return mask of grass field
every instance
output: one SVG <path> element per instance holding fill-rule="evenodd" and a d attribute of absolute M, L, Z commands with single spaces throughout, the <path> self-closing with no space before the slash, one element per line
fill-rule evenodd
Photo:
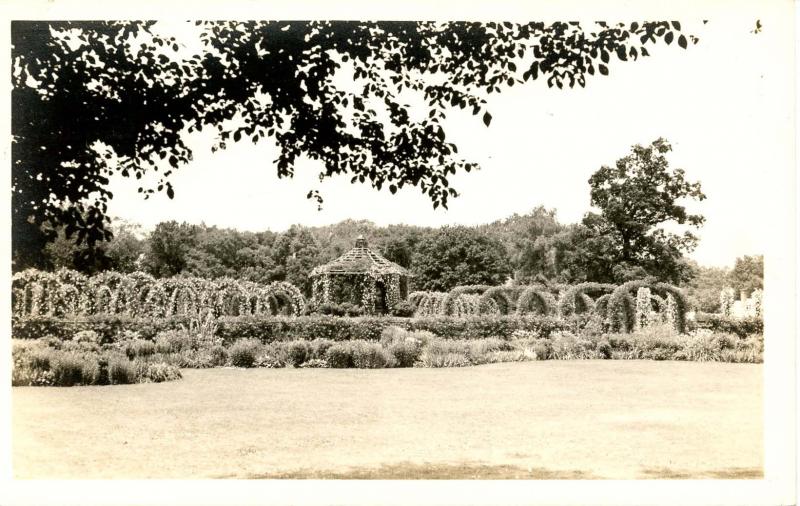
<path fill-rule="evenodd" d="M 184 370 L 184 378 L 178 382 L 98 387 L 48 388 L 13 388 L 13 467 L 17 478 L 430 478 L 622 479 L 643 478 L 762 478 L 762 365 L 745 364 L 621 361 L 544 361 L 449 369 L 334 370 L 330 369 L 232 369 Z"/>

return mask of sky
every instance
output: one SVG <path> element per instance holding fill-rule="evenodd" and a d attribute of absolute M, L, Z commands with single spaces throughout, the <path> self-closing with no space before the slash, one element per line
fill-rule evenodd
<path fill-rule="evenodd" d="M 670 167 L 685 169 L 688 180 L 699 181 L 708 199 L 687 205 L 707 218 L 704 226 L 695 232 L 701 242 L 690 256 L 703 265 L 732 266 L 737 256 L 761 253 L 771 230 L 765 224 L 774 213 L 769 196 L 773 184 L 779 184 L 786 171 L 781 154 L 788 150 L 783 130 L 792 126 L 790 106 L 780 98 L 787 75 L 775 50 L 786 40 L 779 30 L 771 30 L 769 19 L 762 19 L 763 31 L 754 34 L 755 19 L 751 14 L 710 19 L 705 25 L 694 19 L 681 19 L 684 31 L 697 35 L 701 42 L 685 51 L 674 44 L 652 48 L 650 57 L 634 62 L 611 61 L 609 76 L 589 78 L 585 89 L 566 90 L 550 89 L 541 80 L 507 89 L 502 94 L 488 96 L 493 121 L 488 129 L 477 116 L 458 110 L 452 112 L 445 129 L 463 157 L 482 165 L 479 172 L 457 174 L 449 181 L 462 195 L 451 201 L 448 210 L 434 208 L 418 188 L 406 187 L 394 195 L 365 184 L 351 184 L 349 175 L 318 182 L 319 164 L 301 160 L 292 179 L 278 179 L 273 161 L 278 153 L 271 143 L 230 142 L 227 150 L 211 153 L 212 136 L 197 133 L 187 140 L 194 151 L 194 160 L 173 175 L 174 200 L 161 193 L 145 202 L 137 191 L 139 181 L 116 176 L 109 185 L 114 195 L 108 213 L 151 230 L 159 221 L 174 220 L 254 231 L 264 230 L 283 231 L 293 224 L 324 225 L 347 219 L 368 219 L 380 225 L 399 223 L 430 226 L 486 223 L 541 206 L 555 210 L 561 223 L 575 223 L 590 209 L 588 179 L 593 172 L 627 154 L 633 144 L 647 144 L 661 136 L 671 142 Z M 325 200 L 322 211 L 305 194 L 318 188 Z M 162 30 L 190 36 L 181 23 L 165 23 Z"/>

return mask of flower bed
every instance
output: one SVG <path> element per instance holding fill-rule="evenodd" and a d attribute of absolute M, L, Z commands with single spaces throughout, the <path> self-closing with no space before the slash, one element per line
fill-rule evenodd
<path fill-rule="evenodd" d="M 165 381 L 181 378 L 179 368 L 231 367 L 321 367 L 344 368 L 435 367 L 455 367 L 514 361 L 587 359 L 633 359 L 711 361 L 760 363 L 763 359 L 763 337 L 757 334 L 744 339 L 735 335 L 702 329 L 686 334 L 677 334 L 669 324 L 644 328 L 632 333 L 574 333 L 567 330 L 549 329 L 545 336 L 541 328 L 513 331 L 509 337 L 443 338 L 427 330 L 411 330 L 397 326 L 383 327 L 374 340 L 358 338 L 345 340 L 317 337 L 313 339 L 265 339 L 240 336 L 224 345 L 222 338 L 180 330 L 166 330 L 158 333 L 154 340 L 144 339 L 138 333 L 126 330 L 104 344 L 102 335 L 90 330 L 78 331 L 68 341 L 51 335 L 39 340 L 16 341 L 13 348 L 14 366 L 12 384 L 51 386 L 94 385 Z"/>
<path fill-rule="evenodd" d="M 123 347 L 110 345 L 101 346 L 94 340 L 79 340 L 63 341 L 51 338 L 40 340 L 15 343 L 12 349 L 13 366 L 12 386 L 65 386 L 88 385 L 108 385 L 167 381 L 181 378 L 181 373 L 177 366 L 158 359 L 153 352 L 136 355 L 125 354 Z"/>

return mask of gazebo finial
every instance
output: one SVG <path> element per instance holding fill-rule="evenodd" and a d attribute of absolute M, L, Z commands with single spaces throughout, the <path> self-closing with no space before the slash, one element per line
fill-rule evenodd
<path fill-rule="evenodd" d="M 355 243 L 355 247 L 358 248 L 367 248 L 367 241 L 361 233 L 356 239 Z"/>

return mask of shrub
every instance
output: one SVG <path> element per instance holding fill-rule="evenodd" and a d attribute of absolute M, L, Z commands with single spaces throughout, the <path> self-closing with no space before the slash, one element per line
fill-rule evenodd
<path fill-rule="evenodd" d="M 228 359 L 228 353 L 226 349 L 221 345 L 215 345 L 210 348 L 209 352 L 210 356 L 210 364 L 213 366 L 221 366 L 226 364 Z"/>
<path fill-rule="evenodd" d="M 51 371 L 53 375 L 53 384 L 57 386 L 71 386 L 83 384 L 93 384 L 97 383 L 99 376 L 99 369 L 96 362 L 76 353 L 63 352 L 57 354 L 51 364 Z"/>
<path fill-rule="evenodd" d="M 471 365 L 468 355 L 468 345 L 460 341 L 446 340 L 439 338 L 433 338 L 422 349 L 418 362 L 421 367 L 458 367 Z"/>
<path fill-rule="evenodd" d="M 478 364 L 482 357 L 490 353 L 498 351 L 509 351 L 513 348 L 509 342 L 507 341 L 496 338 L 488 338 L 484 339 L 480 339 L 472 340 L 467 343 L 468 347 L 467 349 L 468 355 L 473 362 Z"/>
<path fill-rule="evenodd" d="M 429 332 L 423 331 L 411 332 L 396 326 L 392 326 L 382 330 L 380 344 L 387 349 L 397 367 L 412 367 L 419 357 L 423 347 L 431 338 L 435 337 Z"/>
<path fill-rule="evenodd" d="M 331 303 L 324 303 L 319 305 L 314 312 L 321 315 L 326 315 L 342 317 L 344 316 L 353 317 L 362 316 L 364 312 L 363 308 L 351 303 L 346 302 L 341 304 Z"/>
<path fill-rule="evenodd" d="M 392 316 L 405 318 L 412 317 L 414 313 L 414 307 L 410 302 L 406 301 L 401 301 L 393 306 L 390 312 Z"/>
<path fill-rule="evenodd" d="M 405 341 L 389 344 L 388 351 L 394 359 L 394 361 L 397 367 L 412 367 L 421 354 L 422 348 L 419 343 L 412 340 L 403 340 Z"/>
<path fill-rule="evenodd" d="M 352 350 L 352 358 L 353 366 L 357 368 L 367 368 L 371 369 L 389 367 L 394 367 L 394 357 L 378 343 L 372 343 L 364 341 L 357 341 L 350 343 Z"/>
<path fill-rule="evenodd" d="M 153 355 L 156 351 L 156 344 L 150 341 L 139 339 L 133 339 L 135 340 L 122 341 L 118 343 L 118 347 L 131 361 L 137 357 L 144 357 Z"/>
<path fill-rule="evenodd" d="M 108 374 L 108 382 L 113 385 L 122 384 L 131 384 L 136 382 L 137 378 L 136 367 L 134 363 L 121 356 L 111 356 L 107 358 L 108 364 L 107 368 Z"/>
<path fill-rule="evenodd" d="M 460 353 L 435 351 L 423 351 L 417 364 L 422 367 L 438 368 L 445 367 L 462 367 L 472 365 L 468 358 L 464 355 Z"/>
<path fill-rule="evenodd" d="M 752 350 L 747 350 L 733 349 L 735 350 L 725 349 L 720 352 L 720 362 L 739 363 L 763 363 L 763 357 Z"/>
<path fill-rule="evenodd" d="M 676 356 L 679 352 L 674 351 L 667 348 L 655 348 L 642 354 L 642 358 L 657 361 L 673 360 L 677 360 Z"/>
<path fill-rule="evenodd" d="M 146 364 L 146 367 L 140 377 L 140 381 L 157 383 L 159 382 L 170 381 L 182 378 L 182 375 L 178 367 L 163 362 Z"/>
<path fill-rule="evenodd" d="M 128 329 L 124 329 L 116 335 L 114 337 L 113 341 L 116 342 L 125 341 L 138 340 L 142 339 L 141 333 L 137 331 Z"/>
<path fill-rule="evenodd" d="M 295 367 L 299 366 L 306 361 L 309 354 L 309 347 L 307 342 L 302 340 L 299 340 L 288 343 L 287 348 L 288 363 Z"/>
<path fill-rule="evenodd" d="M 721 350 L 729 350 L 736 349 L 737 343 L 741 340 L 736 336 L 731 334 L 723 333 L 715 333 L 713 339 L 717 348 Z"/>
<path fill-rule="evenodd" d="M 310 359 L 299 366 L 302 368 L 325 368 L 329 367 L 328 363 L 322 359 Z"/>
<path fill-rule="evenodd" d="M 308 359 L 315 360 L 324 360 L 327 350 L 336 342 L 329 339 L 321 339 L 317 338 L 309 342 Z"/>
<path fill-rule="evenodd" d="M 516 362 L 532 360 L 534 358 L 532 354 L 528 354 L 523 350 L 500 350 L 489 352 L 483 356 L 483 363 L 493 363 Z"/>
<path fill-rule="evenodd" d="M 604 359 L 608 359 L 612 358 L 612 348 L 610 344 L 607 340 L 602 340 L 597 344 L 596 351 L 599 357 Z"/>
<path fill-rule="evenodd" d="M 669 325 L 654 325 L 629 334 L 626 336 L 619 336 L 616 341 L 627 340 L 629 344 L 626 348 L 630 350 L 636 358 L 658 360 L 664 360 L 671 359 L 673 355 L 681 349 L 682 344 L 677 333 L 673 327 Z"/>
<path fill-rule="evenodd" d="M 390 326 L 382 329 L 380 336 L 380 344 L 387 347 L 395 343 L 404 342 L 409 335 L 409 331 L 398 326 Z"/>
<path fill-rule="evenodd" d="M 735 349 L 722 349 L 720 355 L 720 360 L 725 362 L 746 363 L 763 363 L 763 354 L 764 344 L 762 335 L 754 335 L 738 341 Z"/>
<path fill-rule="evenodd" d="M 47 348 L 34 347 L 29 349 L 29 362 L 31 367 L 35 369 L 46 370 L 50 370 L 51 364 L 56 354 Z"/>
<path fill-rule="evenodd" d="M 261 345 L 257 340 L 249 339 L 238 341 L 232 345 L 228 351 L 228 356 L 232 366 L 239 367 L 253 367 L 255 363 L 256 359 L 259 355 Z"/>
<path fill-rule="evenodd" d="M 158 333 L 155 340 L 155 346 L 157 351 L 161 353 L 179 353 L 183 351 L 189 351 L 197 348 L 196 344 L 190 335 L 184 330 L 166 330 Z"/>
<path fill-rule="evenodd" d="M 56 349 L 60 349 L 64 342 L 59 338 L 51 334 L 48 334 L 37 341 L 46 346 Z"/>
<path fill-rule="evenodd" d="M 92 330 L 83 330 L 78 332 L 73 336 L 72 340 L 76 342 L 89 343 L 98 345 L 102 343 L 102 336 L 96 332 Z"/>
<path fill-rule="evenodd" d="M 551 338 L 552 346 L 550 353 L 550 358 L 566 360 L 573 359 L 583 359 L 596 358 L 593 343 L 587 340 L 581 339 L 573 334 L 568 332 L 559 332 Z"/>
<path fill-rule="evenodd" d="M 564 320 L 567 325 L 567 329 L 572 333 L 586 337 L 597 337 L 603 334 L 607 331 L 608 326 L 603 317 L 595 313 L 583 313 L 576 315 L 571 315 Z"/>
<path fill-rule="evenodd" d="M 55 351 L 36 342 L 32 342 L 35 344 L 29 346 L 15 343 L 12 348 L 12 358 L 13 362 L 12 377 L 12 386 L 47 386 L 55 384 L 53 374 L 50 370 L 51 364 L 54 360 L 56 353 Z"/>
<path fill-rule="evenodd" d="M 682 335 L 680 338 L 681 347 L 675 355 L 677 359 L 703 362 L 720 360 L 720 352 L 719 343 L 715 338 L 712 332 L 708 331 L 700 330 L 687 335 Z"/>
<path fill-rule="evenodd" d="M 325 354 L 325 359 L 331 368 L 348 368 L 353 367 L 353 356 L 351 347 L 347 344 L 343 343 L 336 343 L 328 348 Z"/>
<path fill-rule="evenodd" d="M 277 368 L 286 366 L 289 361 L 287 349 L 282 343 L 272 343 L 263 346 L 262 353 L 258 356 L 254 365 L 258 367 Z"/>
<path fill-rule="evenodd" d="M 98 352 L 102 348 L 96 342 L 88 341 L 63 341 L 55 348 L 64 351 L 72 351 L 80 354 L 87 353 Z M 52 344 L 52 341 L 48 342 Z"/>
<path fill-rule="evenodd" d="M 533 346 L 533 351 L 537 360 L 547 360 L 553 358 L 553 346 L 552 341 L 548 338 L 543 339 L 538 339 L 534 341 Z"/>
<path fill-rule="evenodd" d="M 197 351 L 185 351 L 175 354 L 169 354 L 159 357 L 155 357 L 156 361 L 161 360 L 167 363 L 183 368 L 207 368 L 223 366 L 227 363 L 228 356 L 225 348 L 220 345 L 210 345 Z"/>

